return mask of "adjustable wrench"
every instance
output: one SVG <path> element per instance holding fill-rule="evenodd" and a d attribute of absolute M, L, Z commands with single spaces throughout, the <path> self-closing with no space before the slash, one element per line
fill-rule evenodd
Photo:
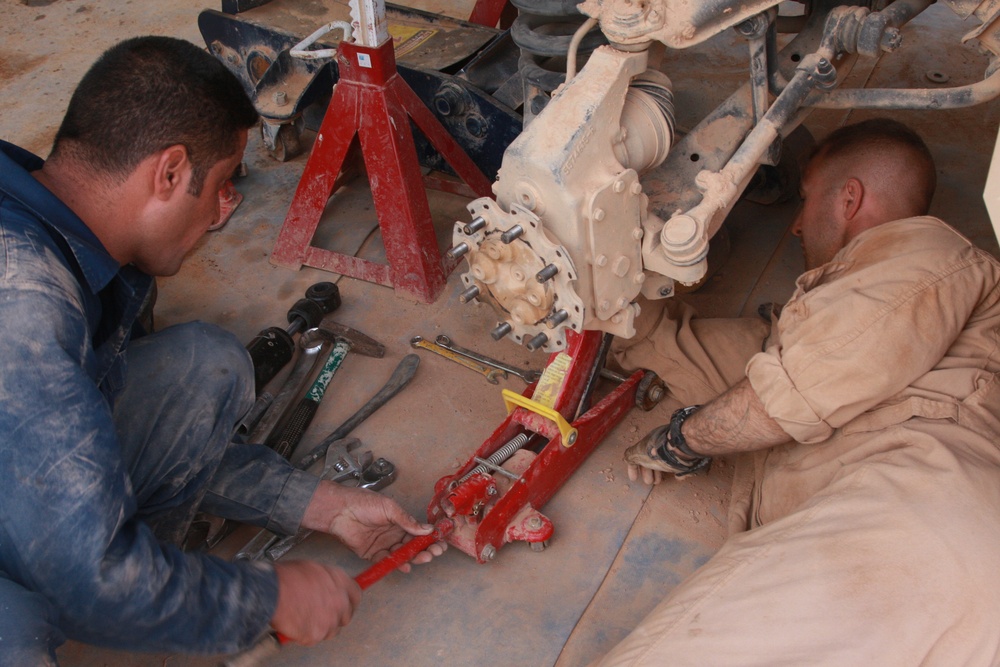
<path fill-rule="evenodd" d="M 359 469 L 355 461 L 351 461 L 350 468 L 343 471 L 333 479 L 342 482 L 352 477 L 356 477 L 358 481 L 357 487 L 377 491 L 391 484 L 396 479 L 396 470 L 394 465 L 383 457 L 373 461 L 371 451 L 362 456 Z M 312 530 L 301 530 L 294 535 L 283 538 L 267 548 L 265 552 L 266 558 L 273 562 L 278 560 L 294 547 L 312 534 Z"/>
<path fill-rule="evenodd" d="M 536 383 L 541 375 L 541 371 L 537 371 L 526 369 L 521 369 L 504 363 L 497 360 L 456 345 L 447 335 L 438 335 L 435 340 L 436 344 L 457 354 L 487 366 L 492 367 L 518 377 L 528 384 Z"/>
<path fill-rule="evenodd" d="M 410 342 L 411 346 L 415 348 L 422 348 L 444 357 L 465 367 L 475 371 L 485 377 L 492 384 L 498 384 L 498 378 L 506 378 L 507 374 L 505 370 L 493 368 L 471 359 L 459 353 L 435 343 L 426 340 L 419 336 L 414 336 Z"/>
<path fill-rule="evenodd" d="M 396 477 L 395 465 L 382 458 L 374 462 L 372 452 L 367 452 L 359 459 L 349 452 L 361 443 L 355 437 L 338 441 L 328 449 L 321 479 L 342 483 L 355 479 L 358 487 L 378 490 L 392 483 Z M 235 555 L 234 560 L 259 560 L 266 557 L 273 561 L 280 557 L 294 546 L 310 535 L 312 531 L 302 530 L 295 535 L 282 538 L 266 530 L 262 530 Z"/>

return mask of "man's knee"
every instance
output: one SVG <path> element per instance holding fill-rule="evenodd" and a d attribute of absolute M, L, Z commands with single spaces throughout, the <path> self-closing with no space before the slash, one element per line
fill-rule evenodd
<path fill-rule="evenodd" d="M 230 398 L 235 402 L 235 411 L 238 415 L 248 409 L 253 399 L 253 367 L 246 349 L 234 335 L 216 326 L 198 321 L 173 326 L 135 341 L 129 349 L 129 379 L 151 384 L 175 384 L 199 395 L 221 399 Z"/>
<path fill-rule="evenodd" d="M 0 574 L 0 667 L 30 665 L 56 665 L 54 649 L 65 641 L 63 634 L 53 625 L 54 613 L 48 602 L 40 595 L 24 588 Z"/>
<path fill-rule="evenodd" d="M 208 482 L 222 458 L 238 421 L 253 402 L 253 373 L 248 353 L 235 337 L 217 327 L 199 322 L 174 326 L 137 340 L 128 348 L 126 385 L 114 408 L 115 425 L 139 504 L 149 513 L 163 513 L 175 507 L 188 505 Z"/>

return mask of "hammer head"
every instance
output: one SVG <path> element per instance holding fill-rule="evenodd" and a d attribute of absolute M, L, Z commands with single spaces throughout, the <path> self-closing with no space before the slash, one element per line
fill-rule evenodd
<path fill-rule="evenodd" d="M 342 340 L 348 342 L 351 347 L 351 351 L 375 358 L 383 358 L 385 351 L 384 346 L 361 332 L 335 322 L 325 321 L 317 330 L 321 336 L 332 341 Z"/>

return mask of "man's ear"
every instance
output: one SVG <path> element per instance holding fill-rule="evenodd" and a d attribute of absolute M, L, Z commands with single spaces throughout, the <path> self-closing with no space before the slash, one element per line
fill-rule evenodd
<path fill-rule="evenodd" d="M 854 220 L 861 208 L 864 200 L 865 193 L 863 184 L 856 178 L 851 177 L 842 186 L 840 194 L 840 201 L 841 213 L 846 221 L 850 221 Z"/>
<path fill-rule="evenodd" d="M 166 200 L 175 194 L 185 192 L 191 177 L 192 169 L 187 150 L 185 146 L 178 144 L 169 147 L 159 153 L 154 163 L 153 180 L 153 195 L 159 199 Z"/>

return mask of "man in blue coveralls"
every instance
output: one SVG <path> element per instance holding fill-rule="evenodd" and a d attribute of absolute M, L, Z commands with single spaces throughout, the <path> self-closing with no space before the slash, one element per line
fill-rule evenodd
<path fill-rule="evenodd" d="M 0 637 L 0 665 L 55 665 L 55 648 L 67 638 L 118 649 L 216 653 L 245 649 L 270 627 L 306 645 L 331 637 L 349 621 L 362 593 L 343 570 L 315 562 L 231 563 L 203 553 L 183 553 L 177 546 L 197 509 L 287 534 L 306 528 L 331 533 L 364 558 L 377 559 L 412 535 L 430 533 L 396 503 L 376 493 L 338 486 L 297 470 L 265 446 L 232 442 L 233 427 L 253 401 L 253 372 L 247 352 L 232 335 L 197 321 L 140 337 L 136 318 L 156 276 L 175 275 L 185 256 L 219 215 L 218 190 L 239 164 L 257 114 L 235 77 L 210 55 L 188 42 L 147 36 L 125 41 L 108 50 L 84 77 L 73 96 L 48 161 L 0 141 L 0 321 L 5 341 L 0 353 Z M 424 563 L 444 547 L 436 544 L 413 561 Z"/>

